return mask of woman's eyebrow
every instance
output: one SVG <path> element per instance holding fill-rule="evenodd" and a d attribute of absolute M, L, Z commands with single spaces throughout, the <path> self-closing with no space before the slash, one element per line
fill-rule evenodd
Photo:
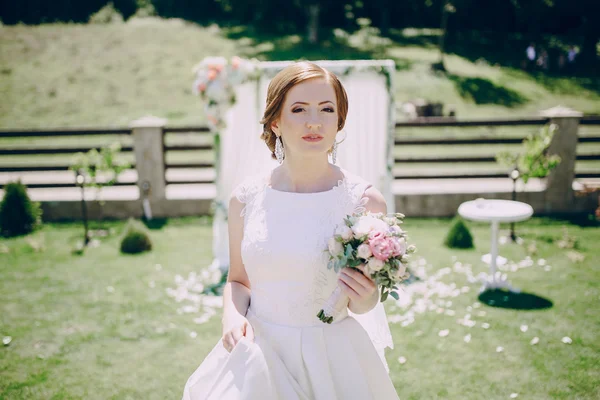
<path fill-rule="evenodd" d="M 296 102 L 292 104 L 292 106 L 298 104 L 305 105 L 309 105 L 309 103 L 303 102 Z M 325 104 L 326 103 L 330 103 L 335 104 L 331 101 L 322 101 L 324 102 L 320 102 L 319 105 Z"/>

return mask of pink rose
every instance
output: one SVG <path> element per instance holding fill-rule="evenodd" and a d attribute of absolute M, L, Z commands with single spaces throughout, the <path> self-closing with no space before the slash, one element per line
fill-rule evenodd
<path fill-rule="evenodd" d="M 392 253 L 393 257 L 396 257 L 404 255 L 406 251 L 406 242 L 404 238 L 390 237 L 388 240 L 392 249 Z"/>
<path fill-rule="evenodd" d="M 393 250 L 388 239 L 383 233 L 379 232 L 372 232 L 369 237 L 369 245 L 373 255 L 377 260 L 385 261 L 391 257 L 393 253 Z"/>
<path fill-rule="evenodd" d="M 369 240 L 377 238 L 377 239 L 381 238 L 385 238 L 386 237 L 384 233 L 380 231 L 371 231 L 369 235 Z"/>

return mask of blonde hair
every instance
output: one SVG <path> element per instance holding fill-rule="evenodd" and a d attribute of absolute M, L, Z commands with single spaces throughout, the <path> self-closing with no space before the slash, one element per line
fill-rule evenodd
<path fill-rule="evenodd" d="M 263 124 L 263 132 L 261 136 L 272 153 L 272 156 L 275 160 L 275 144 L 277 136 L 271 129 L 271 124 L 280 117 L 287 93 L 296 85 L 308 80 L 318 78 L 322 78 L 332 85 L 336 95 L 338 116 L 338 132 L 344 128 L 348 110 L 348 101 L 346 92 L 336 75 L 325 69 L 311 62 L 297 62 L 285 68 L 276 75 L 271 81 L 268 87 L 265 112 L 260 123 Z"/>

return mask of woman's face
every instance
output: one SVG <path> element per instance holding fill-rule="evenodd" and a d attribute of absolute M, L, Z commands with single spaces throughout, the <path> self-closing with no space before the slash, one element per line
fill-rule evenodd
<path fill-rule="evenodd" d="M 282 137 L 286 154 L 295 154 L 303 156 L 326 155 L 328 150 L 332 147 L 337 133 L 338 119 L 337 99 L 332 85 L 322 78 L 314 78 L 298 84 L 288 92 L 283 105 L 279 119 L 272 124 L 273 131 Z"/>

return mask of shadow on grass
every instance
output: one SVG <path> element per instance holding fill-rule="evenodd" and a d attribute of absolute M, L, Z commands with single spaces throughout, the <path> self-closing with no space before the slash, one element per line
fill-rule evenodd
<path fill-rule="evenodd" d="M 390 59 L 394 60 L 397 70 L 409 70 L 412 66 L 412 62 L 408 59 L 392 57 L 386 53 L 389 46 L 383 45 L 374 46 L 368 50 L 355 47 L 331 34 L 322 38 L 318 44 L 311 44 L 303 37 L 299 35 L 292 35 L 280 36 L 258 32 L 246 26 L 239 26 L 224 30 L 226 38 L 239 41 L 244 57 L 255 57 L 262 60 L 274 61 L 295 60 L 359 60 Z"/>
<path fill-rule="evenodd" d="M 538 310 L 551 308 L 554 304 L 549 300 L 544 298 L 530 293 L 515 293 L 497 289 L 495 290 L 489 290 L 485 291 L 478 296 L 479 301 L 489 306 L 501 308 L 520 310 Z"/>
<path fill-rule="evenodd" d="M 438 34 L 428 33 L 416 33 L 417 31 L 413 34 L 407 34 L 407 30 L 390 29 L 388 36 L 391 39 L 397 44 L 401 46 L 413 46 L 434 49 L 438 49 L 439 36 Z"/>
<path fill-rule="evenodd" d="M 446 38 L 445 47 L 447 54 L 453 54 L 475 63 L 484 59 L 487 64 L 501 66 L 506 68 L 510 75 L 518 75 L 520 79 L 529 78 L 552 93 L 559 94 L 580 95 L 582 90 L 588 90 L 600 96 L 600 81 L 597 77 L 597 67 L 581 65 L 575 69 L 566 67 L 562 69 L 557 68 L 557 61 L 561 52 L 565 52 L 569 44 L 574 42 L 567 37 L 553 36 L 539 38 L 535 42 L 537 48 L 546 48 L 549 54 L 550 64 L 550 69 L 545 71 L 539 70 L 526 70 L 522 69 L 525 56 L 525 50 L 532 41 L 529 37 L 518 34 L 509 34 L 496 32 L 462 31 L 449 31 Z M 434 49 L 438 47 L 439 33 L 429 29 L 396 30 L 392 29 L 389 36 L 399 46 L 416 46 L 425 48 Z"/>
<path fill-rule="evenodd" d="M 151 230 L 157 230 L 161 229 L 166 225 L 168 224 L 168 219 L 166 218 L 154 218 L 150 220 L 148 220 L 144 218 L 142 221 L 147 228 Z"/>
<path fill-rule="evenodd" d="M 520 106 L 528 102 L 528 99 L 519 93 L 511 89 L 499 86 L 488 80 L 481 78 L 473 78 L 465 77 L 449 74 L 448 79 L 453 82 L 459 94 L 462 98 L 470 100 L 479 105 L 490 104 L 499 105 L 510 108 Z"/>

